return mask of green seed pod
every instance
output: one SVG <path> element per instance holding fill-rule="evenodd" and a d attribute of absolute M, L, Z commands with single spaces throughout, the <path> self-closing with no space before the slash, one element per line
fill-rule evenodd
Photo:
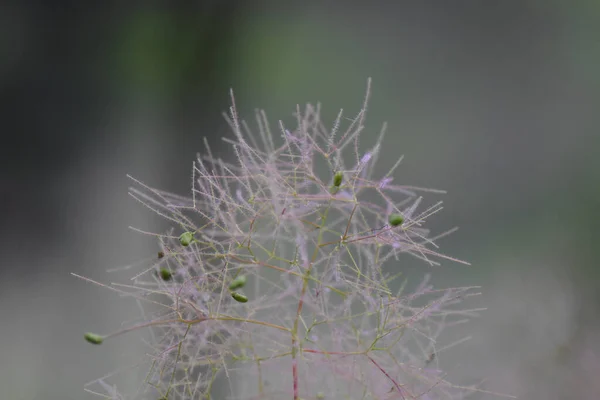
<path fill-rule="evenodd" d="M 325 394 L 322 392 L 318 392 L 316 396 L 317 399 L 321 400 L 325 398 Z"/>
<path fill-rule="evenodd" d="M 237 292 L 232 292 L 231 295 L 233 299 L 241 303 L 246 303 L 248 300 L 247 296 Z"/>
<path fill-rule="evenodd" d="M 167 281 L 171 279 L 172 277 L 172 273 L 169 269 L 165 268 L 160 268 L 159 273 L 161 278 L 165 281 Z"/>
<path fill-rule="evenodd" d="M 89 333 L 85 333 L 84 336 L 85 340 L 89 342 L 90 343 L 98 345 L 103 343 L 103 337 L 99 335 L 93 333 L 87 332 Z"/>
<path fill-rule="evenodd" d="M 240 275 L 231 281 L 229 288 L 231 290 L 235 290 L 244 287 L 246 283 L 246 278 L 244 275 Z"/>
<path fill-rule="evenodd" d="M 157 255 L 158 258 L 161 259 L 163 258 L 165 254 L 164 253 L 163 251 L 159 251 Z"/>
<path fill-rule="evenodd" d="M 390 225 L 394 227 L 400 226 L 404 221 L 404 217 L 402 215 L 398 214 L 391 214 L 388 219 Z"/>
<path fill-rule="evenodd" d="M 179 240 L 182 246 L 187 246 L 192 242 L 194 238 L 193 236 L 193 232 L 184 232 L 184 233 L 180 235 Z"/>
<path fill-rule="evenodd" d="M 339 187 L 341 184 L 343 180 L 343 173 L 340 171 L 339 171 L 335 173 L 333 180 L 333 184 L 335 187 Z"/>

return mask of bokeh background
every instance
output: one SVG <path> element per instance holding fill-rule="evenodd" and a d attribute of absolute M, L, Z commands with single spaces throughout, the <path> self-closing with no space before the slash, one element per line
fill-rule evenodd
<path fill-rule="evenodd" d="M 381 171 L 402 153 L 407 157 L 396 178 L 405 183 L 448 190 L 444 211 L 430 221 L 436 232 L 459 224 L 461 230 L 440 242 L 444 252 L 473 262 L 471 267 L 449 264 L 431 271 L 439 284 L 483 285 L 485 291 L 479 305 L 489 308 L 462 333 L 474 338 L 448 354 L 452 368 L 460 368 L 465 379 L 487 377 L 487 388 L 529 399 L 600 399 L 600 291 L 598 219 L 600 200 L 600 2 L 547 0 L 481 1 L 112 1 L 96 2 L 52 1 L 7 1 L 0 3 L 0 128 L 2 132 L 0 182 L 0 398 L 9 400 L 88 399 L 82 385 L 138 358 L 142 347 L 136 337 L 125 336 L 97 348 L 82 341 L 83 331 L 110 332 L 139 314 L 135 303 L 70 276 L 71 271 L 108 283 L 114 278 L 105 270 L 138 260 L 157 250 L 152 239 L 128 230 L 128 225 L 151 229 L 159 222 L 127 195 L 128 173 L 154 186 L 182 194 L 189 192 L 191 163 L 205 136 L 222 157 L 231 156 L 220 137 L 230 134 L 221 113 L 229 106 L 228 89 L 234 88 L 240 113 L 252 121 L 254 107 L 264 108 L 273 121 L 289 118 L 297 103 L 322 102 L 325 120 L 332 121 L 341 107 L 350 115 L 359 111 L 368 77 L 374 78 L 367 127 L 361 143 L 368 149 L 385 120 L 389 125 Z"/>

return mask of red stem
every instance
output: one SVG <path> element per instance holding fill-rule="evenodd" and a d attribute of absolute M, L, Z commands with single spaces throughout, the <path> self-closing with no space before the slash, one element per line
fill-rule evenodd
<path fill-rule="evenodd" d="M 397 390 L 401 397 L 405 400 L 406 398 L 403 394 L 402 390 L 400 386 L 396 381 L 396 380 L 391 377 L 374 359 L 367 355 L 367 356 L 372 363 L 391 381 Z"/>

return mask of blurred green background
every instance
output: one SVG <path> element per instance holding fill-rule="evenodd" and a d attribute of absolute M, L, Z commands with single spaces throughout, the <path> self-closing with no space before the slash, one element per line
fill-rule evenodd
<path fill-rule="evenodd" d="M 374 80 L 363 150 L 372 145 L 384 120 L 390 124 L 380 164 L 383 173 L 401 153 L 407 156 L 395 179 L 406 184 L 445 189 L 445 210 L 430 221 L 434 232 L 459 225 L 461 230 L 439 243 L 445 253 L 473 262 L 471 268 L 449 264 L 432 271 L 439 285 L 483 285 L 485 294 L 479 305 L 490 308 L 458 335 L 473 335 L 473 340 L 447 354 L 466 380 L 487 377 L 489 388 L 529 399 L 600 399 L 600 284 L 597 218 L 600 205 L 600 161 L 596 154 L 600 141 L 600 1 L 578 1 L 239 1 L 129 2 L 3 2 L 0 6 L 0 92 L 2 107 L 0 259 L 4 273 L 0 288 L 0 398 L 21 400 L 93 398 L 82 391 L 84 384 L 144 354 L 136 337 L 122 337 L 101 348 L 89 346 L 81 338 L 82 331 L 111 331 L 138 314 L 136 304 L 71 277 L 70 271 L 109 283 L 105 269 L 137 260 L 156 249 L 152 240 L 127 230 L 129 225 L 151 229 L 160 223 L 127 196 L 128 173 L 158 188 L 188 194 L 192 161 L 206 136 L 216 152 L 227 158 L 230 154 L 219 137 L 230 134 L 221 114 L 229 105 L 229 89 L 234 88 L 239 112 L 252 123 L 254 108 L 264 108 L 273 122 L 289 119 L 297 103 L 322 102 L 325 121 L 332 121 L 341 107 L 349 116 L 360 109 L 368 76 Z"/>

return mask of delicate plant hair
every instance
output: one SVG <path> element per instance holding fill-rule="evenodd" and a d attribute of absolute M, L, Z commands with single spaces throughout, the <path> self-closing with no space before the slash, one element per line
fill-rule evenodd
<path fill-rule="evenodd" d="M 128 397 L 119 393 L 107 377 L 91 382 L 85 390 L 110 399 L 314 399 L 462 399 L 473 392 L 488 393 L 479 387 L 451 384 L 437 365 L 445 350 L 469 338 L 442 347 L 437 340 L 444 329 L 467 321 L 481 310 L 462 307 L 463 300 L 480 294 L 478 287 L 433 288 L 426 273 L 421 284 L 408 291 L 401 262 L 410 255 L 433 267 L 446 260 L 467 264 L 439 252 L 435 241 L 454 230 L 433 237 L 425 226 L 426 220 L 442 209 L 441 202 L 423 209 L 421 193 L 438 191 L 393 183 L 393 175 L 402 157 L 384 175 L 374 175 L 386 128 L 385 124 L 373 149 L 361 153 L 358 140 L 363 131 L 371 82 L 359 114 L 348 122 L 341 110 L 330 128 L 321 120 L 320 105 L 295 109 L 296 127 L 271 126 L 263 110 L 256 113 L 256 131 L 238 117 L 234 99 L 226 116 L 234 138 L 224 138 L 235 154 L 235 162 L 214 157 L 209 145 L 193 164 L 191 197 L 183 197 L 154 189 L 135 179 L 130 194 L 137 201 L 172 224 L 172 229 L 165 233 L 140 232 L 157 237 L 161 249 L 149 264 L 134 273 L 129 284 L 106 285 L 78 276 L 149 305 L 144 321 L 107 336 L 87 332 L 85 339 L 98 346 L 113 336 L 128 332 L 150 332 L 148 373 L 136 393 Z"/>

